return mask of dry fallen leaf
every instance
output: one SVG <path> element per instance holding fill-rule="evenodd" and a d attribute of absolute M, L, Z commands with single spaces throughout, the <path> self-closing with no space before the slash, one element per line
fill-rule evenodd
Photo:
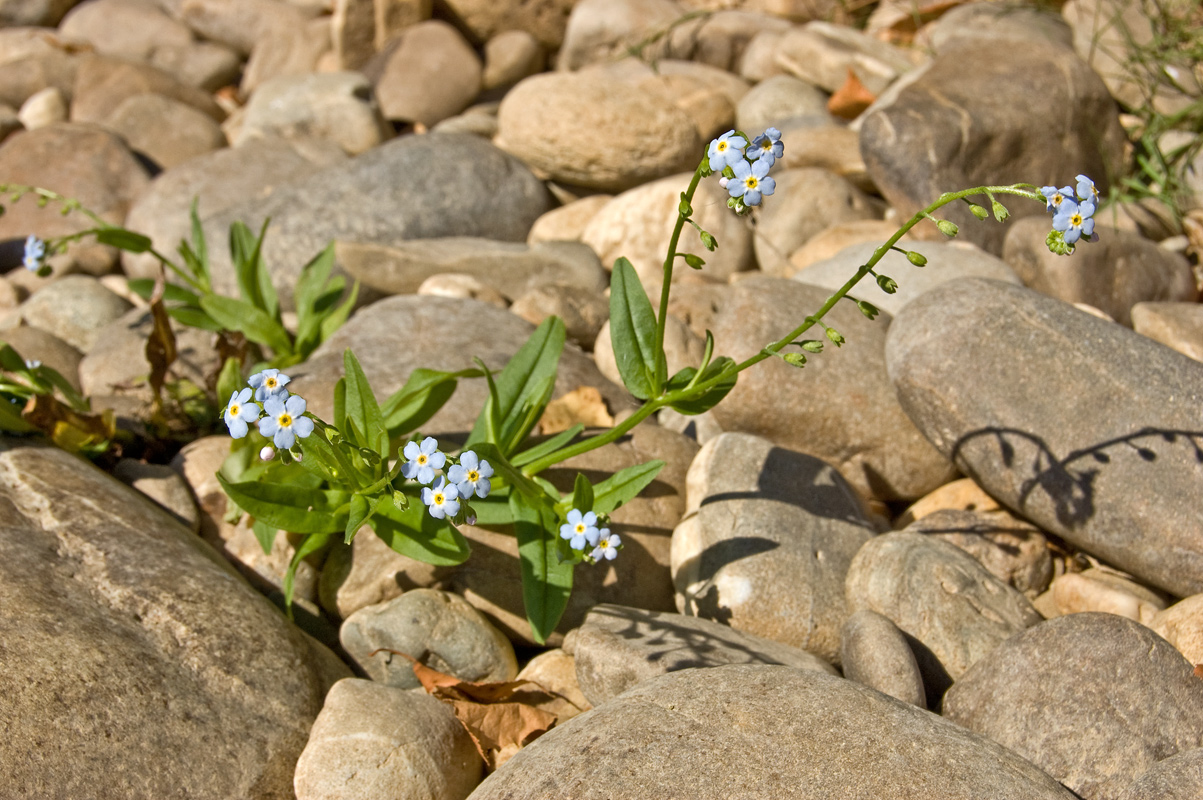
<path fill-rule="evenodd" d="M 598 389 L 594 387 L 581 386 L 548 404 L 539 422 L 540 432 L 544 435 L 550 435 L 567 430 L 577 424 L 581 424 L 587 427 L 613 427 L 614 421 Z"/>
<path fill-rule="evenodd" d="M 56 445 L 74 453 L 112 438 L 116 431 L 114 415 L 110 409 L 100 414 L 78 413 L 49 394 L 39 394 L 29 398 L 22 412 L 22 417 L 28 422 L 47 434 Z"/>
<path fill-rule="evenodd" d="M 848 68 L 846 83 L 831 96 L 828 102 L 828 110 L 832 115 L 845 119 L 854 119 L 872 104 L 876 98 L 860 81 L 851 68 Z"/>
<path fill-rule="evenodd" d="M 1203 679 L 1203 664 L 1199 664 L 1195 666 L 1194 671 L 1195 676 Z"/>
<path fill-rule="evenodd" d="M 408 654 L 382 648 L 374 652 L 389 652 L 409 659 L 416 677 L 428 693 L 451 706 L 457 718 L 470 735 L 489 770 L 494 770 L 520 749 L 551 729 L 559 719 L 552 709 L 570 701 L 532 681 L 494 682 L 468 682 L 427 667 Z"/>

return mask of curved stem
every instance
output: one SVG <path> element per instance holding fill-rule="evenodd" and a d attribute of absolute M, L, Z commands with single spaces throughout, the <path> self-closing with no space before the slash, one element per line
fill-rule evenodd
<path fill-rule="evenodd" d="M 670 239 L 666 258 L 663 265 L 663 278 L 659 308 L 656 323 L 656 332 L 654 350 L 657 360 L 656 379 L 656 392 L 662 391 L 663 387 L 660 382 L 667 377 L 667 367 L 663 349 L 663 344 L 671 283 L 679 239 L 685 223 L 689 217 L 678 208 L 678 217 Z M 696 169 L 684 196 L 684 201 L 692 206 L 692 201 L 701 178 L 702 168 L 708 164 L 708 157 L 704 156 Z"/>

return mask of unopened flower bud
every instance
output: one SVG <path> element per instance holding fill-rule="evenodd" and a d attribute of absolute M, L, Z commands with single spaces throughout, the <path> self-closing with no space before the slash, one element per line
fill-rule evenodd
<path fill-rule="evenodd" d="M 800 353 L 793 352 L 782 355 L 782 358 L 788 363 L 799 368 L 804 367 L 806 360 L 805 356 Z"/>
<path fill-rule="evenodd" d="M 827 338 L 838 347 L 842 345 L 846 340 L 840 333 L 833 328 L 826 328 L 826 334 Z"/>
<path fill-rule="evenodd" d="M 870 320 L 874 320 L 876 316 L 880 313 L 876 306 L 866 301 L 857 301 L 857 306 L 860 312 Z"/>
<path fill-rule="evenodd" d="M 949 237 L 955 237 L 957 234 L 959 229 L 954 223 L 948 220 L 938 220 L 936 223 L 940 232 Z"/>
<path fill-rule="evenodd" d="M 1008 209 L 995 199 L 992 198 L 992 211 L 997 221 L 1002 222 L 1006 220 L 1010 215 Z"/>
<path fill-rule="evenodd" d="M 707 250 L 712 252 L 716 250 L 717 246 L 717 241 L 713 235 L 706 231 L 701 231 L 699 235 L 703 245 Z"/>
<path fill-rule="evenodd" d="M 876 281 L 879 287 L 884 292 L 888 294 L 892 294 L 896 293 L 898 286 L 896 282 L 891 278 L 885 275 L 878 275 Z"/>
<path fill-rule="evenodd" d="M 970 202 L 969 207 L 971 212 L 978 220 L 985 220 L 989 215 L 986 209 L 979 205 Z"/>
<path fill-rule="evenodd" d="M 906 256 L 910 263 L 918 267 L 924 267 L 927 263 L 927 258 L 922 254 L 916 251 L 907 251 Z"/>
<path fill-rule="evenodd" d="M 276 452 L 272 446 L 264 446 L 259 453 L 259 458 L 263 461 L 271 461 L 275 456 Z"/>

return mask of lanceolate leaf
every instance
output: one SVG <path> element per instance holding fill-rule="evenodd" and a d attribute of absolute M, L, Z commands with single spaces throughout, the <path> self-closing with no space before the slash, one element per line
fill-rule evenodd
<path fill-rule="evenodd" d="M 550 507 L 545 503 L 534 501 L 517 491 L 510 494 L 510 503 L 515 519 L 514 526 L 517 537 L 522 578 L 524 603 L 533 638 L 542 644 L 554 631 L 567 605 L 571 593 L 573 577 L 573 563 L 567 562 L 561 563 L 557 555 L 556 518 Z"/>
<path fill-rule="evenodd" d="M 593 487 L 594 500 L 592 510 L 598 513 L 609 513 L 638 495 L 645 487 L 651 483 L 666 463 L 662 461 L 656 460 L 625 468 Z"/>
<path fill-rule="evenodd" d="M 369 523 L 378 537 L 396 552 L 423 562 L 438 566 L 447 566 L 459 564 L 466 560 L 471 552 L 466 540 L 455 528 L 444 520 L 438 520 L 430 516 L 425 505 L 418 500 L 411 498 L 407 510 L 400 510 L 391 502 L 381 502 Z"/>
<path fill-rule="evenodd" d="M 401 389 L 386 400 L 381 409 L 390 436 L 398 437 L 417 429 L 437 413 L 452 395 L 457 387 L 459 378 L 483 376 L 483 371 L 471 369 L 454 372 L 445 372 L 427 369 L 415 369 Z"/>
<path fill-rule="evenodd" d="M 241 332 L 252 341 L 270 347 L 277 356 L 289 355 L 292 351 L 292 343 L 285 329 L 275 320 L 265 312 L 244 301 L 234 299 L 214 294 L 201 297 L 200 303 L 202 310 L 228 330 Z"/>
<path fill-rule="evenodd" d="M 229 497 L 249 514 L 277 528 L 295 533 L 324 533 L 341 532 L 345 529 L 350 493 L 345 491 L 308 489 L 294 485 L 259 482 L 231 483 L 218 473 L 218 480 Z"/>
<path fill-rule="evenodd" d="M 286 606 L 290 607 L 294 587 L 295 573 L 302 560 L 309 555 L 318 552 L 333 540 L 333 534 L 314 534 L 305 538 L 297 550 L 285 574 L 282 587 Z M 291 608 L 289 608 L 289 614 L 291 619 Z"/>
<path fill-rule="evenodd" d="M 610 302 L 611 340 L 619 372 L 627 389 L 637 398 L 648 400 L 658 392 L 657 369 L 658 355 L 655 351 L 656 319 L 651 304 L 634 268 L 626 258 L 621 258 L 615 263 L 612 274 Z"/>
<path fill-rule="evenodd" d="M 700 396 L 672 403 L 670 407 L 682 414 L 689 415 L 701 414 L 718 404 L 736 385 L 737 373 L 725 379 L 708 390 Z M 686 387 L 691 381 L 696 373 L 695 368 L 684 368 L 669 381 L 667 388 L 672 391 Z M 725 368 L 734 363 L 729 357 L 720 356 L 710 364 L 700 380 L 708 380 L 720 374 Z"/>
<path fill-rule="evenodd" d="M 381 411 L 366 377 L 358 361 L 351 350 L 347 348 L 344 352 L 344 364 L 346 385 L 345 396 L 345 413 L 354 426 L 363 434 L 364 438 L 360 445 L 374 450 L 383 457 L 388 456 L 389 438 Z"/>
<path fill-rule="evenodd" d="M 556 376 L 560 356 L 566 339 L 566 330 L 563 322 L 553 315 L 542 323 L 496 377 L 498 428 L 495 432 L 497 443 L 513 441 L 522 438 L 518 434 L 532 416 L 531 410 L 546 391 L 545 379 Z M 487 408 L 478 418 L 468 444 L 486 440 Z M 541 414 L 541 409 L 533 416 L 536 422 Z"/>

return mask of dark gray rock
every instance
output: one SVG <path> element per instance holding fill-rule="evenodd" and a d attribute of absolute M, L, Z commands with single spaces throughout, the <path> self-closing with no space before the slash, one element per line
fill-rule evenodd
<path fill-rule="evenodd" d="M 840 629 L 848 613 L 844 595 L 844 581 L 848 566 L 858 549 L 874 534 L 855 493 L 832 467 L 817 458 L 781 448 L 762 438 L 739 433 L 725 433 L 709 441 L 695 457 L 688 474 L 687 516 L 673 533 L 673 575 L 678 608 L 692 615 L 720 621 L 737 629 L 806 650 L 834 663 L 839 657 Z"/>
<path fill-rule="evenodd" d="M 214 243 L 226 240 L 229 223 L 240 219 L 256 230 L 268 216 L 272 221 L 264 247 L 264 258 L 281 292 L 282 305 L 291 305 L 291 288 L 304 265 L 334 240 L 396 245 L 410 239 L 450 236 L 474 236 L 522 243 L 535 219 L 551 207 L 551 199 L 545 187 L 522 163 L 478 137 L 461 134 L 432 134 L 395 139 L 344 163 L 278 188 L 267 200 L 251 199 L 206 220 L 206 232 Z M 237 289 L 225 250 L 212 248 L 214 287 L 229 294 Z"/>
<path fill-rule="evenodd" d="M 0 624 L 4 641 L 0 664 L 6 682 L 0 705 L 7 732 L 0 744 L 0 781 L 12 790 L 43 798 L 122 797 L 291 798 L 293 770 L 328 687 L 350 671 L 329 652 L 299 631 L 196 536 L 147 499 L 74 456 L 54 448 L 23 445 L 7 439 L 0 449 Z"/>
<path fill-rule="evenodd" d="M 577 680 L 581 690 L 594 707 L 607 702 L 638 683 L 671 672 L 695 668 L 709 668 L 732 664 L 771 664 L 836 674 L 829 664 L 811 653 L 782 643 L 745 633 L 713 621 L 684 615 L 649 611 L 616 605 L 598 605 L 590 611 L 583 625 L 576 630 L 572 646 Z"/>
<path fill-rule="evenodd" d="M 945 696 L 944 713 L 949 720 L 995 740 L 1031 761 L 1087 800 L 1116 800 L 1127 786 L 1162 759 L 1203 745 L 1203 683 L 1192 673 L 1192 665 L 1166 641 L 1138 623 L 1109 613 L 1080 613 L 1049 620 L 1008 641 L 964 675 Z"/>
<path fill-rule="evenodd" d="M 1203 512 L 1195 501 L 1203 487 L 1198 409 L 1203 397 L 1203 365 L 1128 330 L 1027 289 L 978 278 L 938 286 L 904 308 L 891 326 L 886 361 L 900 400 L 915 424 L 989 494 L 1035 524 L 1151 584 L 1181 597 L 1203 592 Z"/>
<path fill-rule="evenodd" d="M 871 177 L 904 220 L 946 192 L 978 186 L 1020 182 L 1063 185 L 1079 173 L 1089 174 L 1106 193 L 1106 177 L 1120 173 L 1125 136 L 1118 122 L 1116 105 L 1099 76 L 1069 48 L 1036 38 L 1018 48 L 1013 41 L 962 40 L 949 43 L 921 76 L 863 119 L 860 146 Z M 939 214 L 960 226 L 960 236 L 994 253 L 1000 252 L 1009 223 L 978 222 L 962 202 L 946 206 Z M 1000 197 L 1015 217 L 1044 214 L 1043 206 L 1028 200 Z"/>
<path fill-rule="evenodd" d="M 989 573 L 976 559 L 952 544 L 915 533 L 895 532 L 873 538 L 857 553 L 848 570 L 846 584 L 848 605 L 851 610 L 871 609 L 888 618 L 910 637 L 927 689 L 929 705 L 935 709 L 948 685 L 1011 636 L 1043 620 L 1025 597 Z"/>
<path fill-rule="evenodd" d="M 1182 255 L 1166 250 L 1135 232 L 1108 229 L 1100 233 L 1100 241 L 1080 245 L 1071 257 L 1059 256 L 1049 251 L 1045 243 L 1050 227 L 1046 218 L 1021 219 L 1013 225 L 1004 242 L 1003 257 L 1014 269 L 1026 286 L 1069 303 L 1084 303 L 1098 308 L 1122 324 L 1131 327 L 1133 323 L 1131 311 L 1135 304 L 1147 301 L 1194 301 L 1197 295 L 1194 276 L 1189 263 Z"/>
<path fill-rule="evenodd" d="M 897 699 L 922 708 L 926 707 L 924 684 L 918 663 L 903 633 L 889 618 L 868 609 L 862 609 L 851 614 L 846 620 L 841 633 L 841 665 L 844 676 L 848 679 L 868 686 Z"/>
<path fill-rule="evenodd" d="M 1203 748 L 1197 748 L 1179 753 L 1160 761 L 1127 787 L 1119 800 L 1197 800 L 1203 781 Z"/>
<path fill-rule="evenodd" d="M 577 800 L 608 800 L 631 797 L 673 797 L 700 800 L 775 798 L 782 800 L 816 800 L 847 796 L 901 800 L 1071 800 L 1072 795 L 1041 771 L 1004 748 L 929 713 L 842 678 L 781 666 L 734 665 L 673 673 L 645 682 L 606 704 L 557 727 L 520 752 L 472 793 L 471 800 L 573 796 Z"/>

